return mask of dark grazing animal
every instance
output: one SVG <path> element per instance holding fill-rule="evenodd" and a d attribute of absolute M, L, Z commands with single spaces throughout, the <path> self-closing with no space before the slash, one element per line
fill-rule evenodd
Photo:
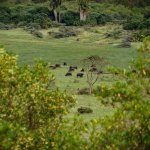
<path fill-rule="evenodd" d="M 80 72 L 81 73 L 77 73 L 77 78 L 80 77 L 80 78 L 84 76 L 84 74 Z"/>
<path fill-rule="evenodd" d="M 84 72 L 84 71 L 83 67 L 80 72 Z"/>
<path fill-rule="evenodd" d="M 70 66 L 69 68 L 77 69 L 79 67 L 75 66 Z"/>
<path fill-rule="evenodd" d="M 68 72 L 71 72 L 75 70 L 74 68 L 69 68 Z"/>
<path fill-rule="evenodd" d="M 68 72 L 64 75 L 67 76 L 72 76 L 72 73 L 70 72 Z"/>
<path fill-rule="evenodd" d="M 94 67 L 89 70 L 89 71 L 94 72 L 98 70 L 96 69 L 98 68 Z"/>
<path fill-rule="evenodd" d="M 55 64 L 55 65 L 58 69 L 61 65 L 59 64 Z"/>
<path fill-rule="evenodd" d="M 67 66 L 67 63 L 65 62 L 62 64 L 65 66 Z"/>

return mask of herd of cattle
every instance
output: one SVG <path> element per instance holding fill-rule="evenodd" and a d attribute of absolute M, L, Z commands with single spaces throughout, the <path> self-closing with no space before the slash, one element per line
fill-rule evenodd
<path fill-rule="evenodd" d="M 64 75 L 67 76 L 72 76 L 72 72 L 73 72 L 79 68 L 76 66 L 69 66 L 68 72 Z M 81 72 L 79 72 L 75 75 L 78 77 L 83 77 L 84 75 L 84 70 L 83 68 L 79 71 Z M 50 68 L 54 69 L 59 68 L 62 66 L 59 64 L 53 64 L 55 65 L 50 65 Z M 67 66 L 67 63 L 65 62 L 64 61 L 63 66 Z"/>
<path fill-rule="evenodd" d="M 79 68 L 76 66 L 69 66 L 67 73 L 66 72 L 65 76 L 72 76 L 72 73 Z M 103 71 L 102 70 L 98 70 L 95 65 L 91 65 L 89 70 L 90 72 L 94 72 L 98 74 L 103 74 Z M 78 77 L 82 78 L 84 75 L 85 70 L 83 67 L 76 75 L 76 77 Z M 62 67 L 61 66 L 61 64 L 54 64 L 49 66 L 51 67 L 49 68 L 54 69 Z M 67 63 L 65 62 L 64 61 L 63 66 L 67 66 Z"/>

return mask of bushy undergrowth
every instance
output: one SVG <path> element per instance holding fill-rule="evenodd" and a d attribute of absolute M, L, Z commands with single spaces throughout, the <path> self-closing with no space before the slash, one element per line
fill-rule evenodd
<path fill-rule="evenodd" d="M 62 38 L 74 36 L 77 36 L 79 33 L 79 31 L 74 29 L 75 28 L 69 27 L 64 27 L 66 26 L 62 27 L 59 29 L 59 32 L 49 32 L 49 35 L 55 38 L 59 38 L 57 39 Z"/>
<path fill-rule="evenodd" d="M 78 26 L 89 25 L 93 26 L 98 25 L 103 25 L 109 22 L 117 23 L 122 24 L 124 29 L 129 30 L 145 29 L 149 29 L 150 24 L 149 17 L 149 7 L 141 8 L 133 8 L 131 9 L 126 7 L 122 5 L 117 5 L 106 3 L 101 3 L 103 4 L 93 2 L 89 3 L 88 15 L 86 21 L 80 21 L 80 17 L 79 11 L 74 8 L 70 9 L 68 4 L 69 2 L 61 6 L 61 10 L 62 10 L 60 19 L 62 24 L 63 23 L 69 26 Z M 0 7 L 0 22 L 6 24 L 14 24 L 20 26 L 18 27 L 25 26 L 28 24 L 33 23 L 39 24 L 38 25 L 42 28 L 44 29 L 57 25 L 51 21 L 54 21 L 54 16 L 52 11 L 50 11 L 48 6 L 31 5 L 27 6 L 19 5 L 14 6 L 16 7 Z"/>

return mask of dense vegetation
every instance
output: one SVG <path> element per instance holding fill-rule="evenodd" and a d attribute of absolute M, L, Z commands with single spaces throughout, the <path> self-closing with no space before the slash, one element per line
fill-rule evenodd
<path fill-rule="evenodd" d="M 18 4 L 14 7 L 10 5 L 3 4 L 1 7 L 0 12 L 0 16 L 1 28 L 6 28 L 4 27 L 6 26 L 1 23 L 8 24 L 12 24 L 16 26 L 30 26 L 36 29 L 41 28 L 47 28 L 51 26 L 55 26 L 58 25 L 52 22 L 53 20 L 58 21 L 67 25 L 73 25 L 77 26 L 90 24 L 88 25 L 99 25 L 104 24 L 108 22 L 117 22 L 123 24 L 123 27 L 128 30 L 145 29 L 149 28 L 150 24 L 150 19 L 149 21 L 150 13 L 150 6 L 146 5 L 146 7 L 142 8 L 137 8 L 135 7 L 131 9 L 123 5 L 119 5 L 104 3 L 97 3 L 91 2 L 87 4 L 86 5 L 87 9 L 86 12 L 87 12 L 85 20 L 81 19 L 78 9 L 78 4 L 74 1 L 67 3 L 69 2 L 59 2 L 55 4 L 53 1 L 53 3 L 45 2 L 42 1 L 42 3 L 32 4 L 25 3 L 25 6 L 23 2 Z M 53 13 L 53 12 L 56 6 L 56 10 L 59 9 L 59 13 L 57 14 Z M 80 4 L 85 3 L 85 2 L 81 0 Z M 71 3 L 72 7 L 68 6 Z"/>
<path fill-rule="evenodd" d="M 51 149 L 58 150 L 140 150 L 150 150 L 150 47 L 150 0 L 97 0 L 93 1 L 87 0 L 71 0 L 66 1 L 60 0 L 0 0 L 0 45 L 5 43 L 9 48 L 9 52 L 0 46 L 0 150 L 47 150 Z M 98 105 L 106 107 L 109 115 L 105 116 L 102 111 L 89 119 L 84 119 L 86 113 L 87 117 L 93 113 L 93 107 L 86 102 L 92 97 L 98 98 L 93 102 L 96 107 Z M 74 66 L 77 70 L 73 72 L 87 77 L 78 79 L 78 76 L 68 79 L 64 73 L 68 68 L 67 63 Z M 33 56 L 44 56 L 46 61 L 41 60 L 33 62 Z M 77 105 L 78 99 L 82 94 L 85 101 L 81 103 L 82 105 Z M 57 64 L 53 65 L 46 62 L 61 63 L 66 61 L 64 66 Z M 77 63 L 77 57 L 82 58 L 82 65 Z M 14 53 L 14 51 L 22 55 L 19 59 Z M 73 109 L 76 109 L 72 117 L 68 116 L 72 113 Z M 141 45 L 136 52 L 132 49 Z M 107 55 L 108 61 L 101 57 Z M 75 75 L 70 71 L 68 71 L 69 75 Z M 60 67 L 58 70 L 54 67 L 57 65 Z M 130 57 L 132 59 L 128 67 Z M 87 84 L 89 88 L 83 87 Z M 102 55 L 100 57 L 94 54 Z M 83 73 L 78 71 L 82 69 Z M 95 72 L 90 69 L 96 69 Z M 109 64 L 108 68 L 104 67 Z M 126 66 L 125 70 L 122 66 Z M 45 58 L 52 58 L 50 60 Z M 20 58 L 22 59 L 22 64 Z"/>

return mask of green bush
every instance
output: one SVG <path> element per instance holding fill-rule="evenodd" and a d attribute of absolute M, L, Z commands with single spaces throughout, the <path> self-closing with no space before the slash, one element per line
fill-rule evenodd
<path fill-rule="evenodd" d="M 40 3 L 47 2 L 49 0 L 31 0 L 35 3 Z"/>
<path fill-rule="evenodd" d="M 71 11 L 69 11 L 65 12 L 63 15 L 62 13 L 61 22 L 66 24 L 67 26 L 76 25 L 76 21 L 77 23 L 80 19 L 79 18 L 79 13 Z"/>
<path fill-rule="evenodd" d="M 111 17 L 108 15 L 104 14 L 100 14 L 97 18 L 97 24 L 106 24 L 107 22 L 111 22 Z"/>
<path fill-rule="evenodd" d="M 0 22 L 0 30 L 9 30 L 15 28 L 15 25 L 11 24 L 5 24 Z"/>
<path fill-rule="evenodd" d="M 97 19 L 99 15 L 99 13 L 98 13 L 92 12 L 94 13 L 90 13 L 87 18 L 86 23 L 86 24 L 94 26 L 95 25 L 97 25 Z"/>
<path fill-rule="evenodd" d="M 143 29 L 138 31 L 133 33 L 134 42 L 135 40 L 136 42 L 139 41 L 143 41 L 144 39 L 145 38 L 149 36 L 150 36 L 150 29 Z"/>
<path fill-rule="evenodd" d="M 0 7 L 0 22 L 5 23 L 10 23 L 11 17 L 11 9 L 10 9 L 7 7 Z"/>
<path fill-rule="evenodd" d="M 126 30 L 135 30 L 139 29 L 139 25 L 141 22 L 141 20 L 139 19 L 128 19 L 130 20 L 126 20 L 128 21 L 123 24 L 123 28 Z"/>
<path fill-rule="evenodd" d="M 48 9 L 47 7 L 39 7 L 31 8 L 33 7 L 29 8 L 24 6 L 16 6 L 16 7 L 9 9 L 11 8 L 5 7 L 1 7 L 0 12 L 0 22 L 9 24 L 12 23 L 17 24 L 24 22 L 25 24 L 32 23 L 36 23 L 40 25 L 42 29 L 43 27 L 44 29 L 49 27 L 52 26 L 52 21 L 51 23 L 52 15 Z M 23 24 L 20 25 L 23 26 Z"/>

